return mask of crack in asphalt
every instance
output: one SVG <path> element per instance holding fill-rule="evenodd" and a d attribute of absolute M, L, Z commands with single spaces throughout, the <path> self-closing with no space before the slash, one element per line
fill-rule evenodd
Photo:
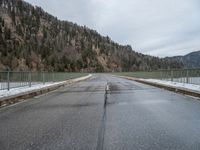
<path fill-rule="evenodd" d="M 109 84 L 107 83 L 105 88 L 104 101 L 104 105 L 103 109 L 104 109 L 101 123 L 98 134 L 97 146 L 96 150 L 103 150 L 104 142 L 105 127 L 106 123 L 106 113 L 107 101 L 108 97 L 107 96 L 110 89 Z"/>

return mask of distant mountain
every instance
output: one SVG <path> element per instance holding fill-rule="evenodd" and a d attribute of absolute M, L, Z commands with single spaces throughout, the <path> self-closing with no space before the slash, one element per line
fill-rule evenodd
<path fill-rule="evenodd" d="M 0 0 L 0 70 L 4 70 L 8 69 L 15 70 L 26 70 L 39 71 L 43 70 L 50 71 L 81 71 L 85 72 L 120 71 L 151 70 L 161 69 L 178 68 L 182 67 L 180 63 L 172 60 L 161 59 L 138 53 L 132 50 L 131 46 L 126 46 L 120 45 L 114 42 L 108 37 L 102 36 L 94 30 L 66 21 L 61 21 L 49 14 L 39 7 L 35 7 L 21 0 Z"/>
<path fill-rule="evenodd" d="M 184 56 L 182 56 L 169 57 L 165 58 L 168 60 L 166 61 L 176 61 L 183 64 L 184 68 L 200 68 L 200 51 L 196 51 L 191 53 L 190 53 Z"/>

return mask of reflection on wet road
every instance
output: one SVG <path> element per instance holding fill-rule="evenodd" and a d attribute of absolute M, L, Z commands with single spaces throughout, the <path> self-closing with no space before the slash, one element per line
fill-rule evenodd
<path fill-rule="evenodd" d="M 18 105 L 0 109 L 0 150 L 19 150 L 34 149 L 71 150 L 161 150 L 196 150 L 200 149 L 200 101 L 195 99 L 146 85 L 104 74 L 99 74 L 86 81 L 71 85 L 64 88 L 40 97 L 34 98 Z M 105 93 L 107 100 L 106 107 L 104 107 L 105 99 Z M 105 91 L 107 84 L 109 87 L 107 93 Z"/>

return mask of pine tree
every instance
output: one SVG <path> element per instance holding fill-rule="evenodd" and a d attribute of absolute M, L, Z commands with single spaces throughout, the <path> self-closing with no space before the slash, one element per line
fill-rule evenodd
<path fill-rule="evenodd" d="M 11 38 L 11 32 L 10 28 L 5 27 L 5 38 L 6 40 L 10 40 Z"/>

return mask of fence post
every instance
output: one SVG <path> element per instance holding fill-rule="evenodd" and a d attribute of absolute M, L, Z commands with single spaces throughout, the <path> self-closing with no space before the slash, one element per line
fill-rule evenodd
<path fill-rule="evenodd" d="M 171 72 L 171 82 L 173 82 L 173 69 Z"/>
<path fill-rule="evenodd" d="M 186 76 L 186 83 L 189 83 L 189 71 L 187 69 Z"/>
<path fill-rule="evenodd" d="M 55 76 L 53 71 L 53 82 L 55 82 Z"/>
<path fill-rule="evenodd" d="M 31 87 L 32 86 L 31 81 L 32 83 L 31 74 L 31 70 L 29 73 L 29 87 Z"/>
<path fill-rule="evenodd" d="M 43 84 L 45 84 L 45 74 L 44 71 L 42 77 L 43 75 Z"/>
<path fill-rule="evenodd" d="M 7 89 L 9 92 L 10 88 L 10 71 L 7 71 Z"/>
<path fill-rule="evenodd" d="M 163 76 L 162 78 L 163 74 L 161 70 L 160 73 L 160 80 L 163 80 Z"/>

